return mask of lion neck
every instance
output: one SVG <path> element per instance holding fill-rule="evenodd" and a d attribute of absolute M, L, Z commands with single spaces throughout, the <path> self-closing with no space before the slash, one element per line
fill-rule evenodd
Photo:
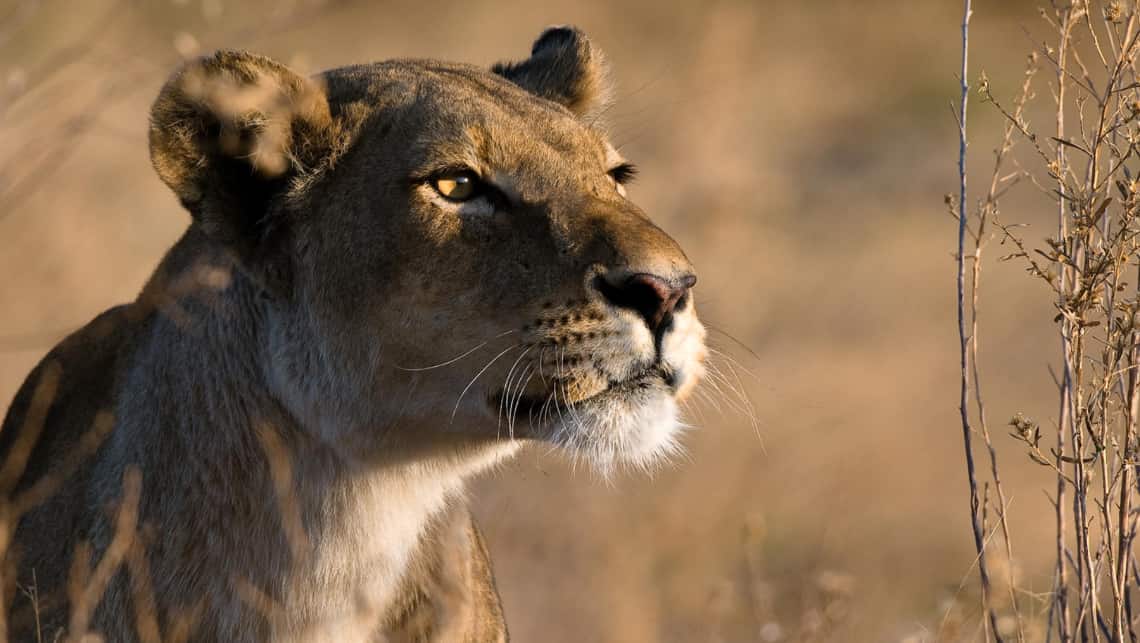
<path fill-rule="evenodd" d="M 119 408 L 120 426 L 108 448 L 119 452 L 105 461 L 138 462 L 144 474 L 144 501 L 139 518 L 158 526 L 166 551 L 189 551 L 208 560 L 198 563 L 230 575 L 180 568 L 188 557 L 155 557 L 156 594 L 172 597 L 230 595 L 209 608 L 219 612 L 217 622 L 243 623 L 233 592 L 248 605 L 249 599 L 234 587 L 256 588 L 279 606 L 280 619 L 270 619 L 275 640 L 328 640 L 322 626 L 334 624 L 338 638 L 345 638 L 364 611 L 381 610 L 396 598 L 401 578 L 415 559 L 418 542 L 432 518 L 450 503 L 462 500 L 463 480 L 514 449 L 497 445 L 397 455 L 365 464 L 347 461 L 336 448 L 312 436 L 278 399 L 267 384 L 266 306 L 253 282 L 220 253 L 202 253 L 202 241 L 191 231 L 174 247 L 136 304 L 154 311 L 136 349 L 135 367 L 127 374 L 142 392 Z"/>

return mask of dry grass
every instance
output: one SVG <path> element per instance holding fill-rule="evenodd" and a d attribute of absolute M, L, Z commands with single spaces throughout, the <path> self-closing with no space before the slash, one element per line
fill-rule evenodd
<path fill-rule="evenodd" d="M 649 480 L 634 476 L 606 486 L 571 472 L 559 459 L 534 452 L 477 485 L 473 495 L 490 543 L 514 638 L 521 641 L 974 640 L 983 634 L 952 395 L 957 387 L 945 219 L 930 204 L 954 179 L 947 153 L 956 136 L 945 106 L 953 96 L 960 3 L 648 3 L 410 3 L 238 3 L 215 0 L 150 4 L 45 1 L 0 5 L 0 274 L 0 398 L 7 399 L 52 342 L 112 304 L 130 299 L 188 219 L 149 168 L 145 139 L 147 105 L 180 57 L 223 46 L 251 48 L 308 70 L 398 56 L 430 56 L 486 63 L 520 57 L 543 25 L 578 23 L 609 53 L 619 85 L 618 104 L 606 115 L 615 140 L 644 170 L 631 195 L 681 241 L 701 273 L 696 302 L 705 319 L 755 350 L 756 358 L 717 331 L 713 343 L 757 376 L 740 375 L 759 417 L 757 432 L 745 413 L 699 404 L 687 460 Z M 991 417 L 1053 417 L 1057 395 L 1045 363 L 1057 360 L 1053 304 L 996 250 L 981 256 L 985 391 Z M 1053 470 L 1024 463 L 1024 444 L 995 431 L 994 447 L 1003 464 L 1004 502 L 991 488 L 984 532 L 988 537 L 1002 517 L 1017 538 L 1016 560 L 995 554 L 988 560 L 995 602 L 1015 591 L 1031 641 L 1048 610 L 1054 523 L 1043 489 L 1056 490 Z M 990 89 L 1011 111 L 1023 78 L 1017 60 L 1051 31 L 1028 2 L 977 5 L 970 55 L 990 72 Z M 1042 197 L 1027 189 L 1002 196 L 1001 222 L 1035 225 L 1013 231 L 1033 249 L 1055 224 L 1056 212 L 1042 213 Z M 970 134 L 974 143 L 1002 140 L 1004 117 L 985 108 L 973 110 Z M 1024 118 L 1051 124 L 1040 87 Z M 992 168 L 976 162 L 973 185 L 989 185 Z M 127 546 L 123 562 L 137 565 Z"/>

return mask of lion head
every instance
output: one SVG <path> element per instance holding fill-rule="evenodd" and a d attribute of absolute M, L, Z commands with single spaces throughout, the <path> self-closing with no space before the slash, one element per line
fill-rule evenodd
<path fill-rule="evenodd" d="M 265 57 L 229 51 L 190 63 L 167 83 L 152 109 L 150 143 L 155 169 L 193 216 L 192 230 L 234 259 L 243 277 L 256 285 L 267 339 L 259 349 L 264 376 L 276 398 L 314 434 L 351 458 L 387 457 L 404 449 L 541 440 L 564 446 L 607 468 L 616 463 L 646 464 L 675 448 L 679 404 L 702 375 L 705 333 L 691 301 L 695 272 L 681 248 L 626 196 L 624 185 L 635 173 L 596 123 L 607 98 L 604 57 L 578 29 L 559 27 L 543 32 L 526 61 L 485 68 L 434 61 L 393 61 L 336 69 L 308 79 Z"/>

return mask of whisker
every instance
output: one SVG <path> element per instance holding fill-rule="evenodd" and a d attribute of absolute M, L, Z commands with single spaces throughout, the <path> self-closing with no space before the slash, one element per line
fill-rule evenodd
<path fill-rule="evenodd" d="M 693 415 L 698 416 L 697 419 L 700 423 L 701 426 L 707 425 L 707 420 L 704 414 L 704 410 L 690 398 L 681 402 L 681 408 L 686 417 Z M 699 398 L 704 400 L 707 398 Z"/>
<path fill-rule="evenodd" d="M 531 368 L 531 364 L 527 363 L 524 367 L 512 385 L 509 378 L 503 395 L 501 399 L 505 404 L 505 409 L 507 414 L 508 434 L 512 440 L 514 437 L 514 415 L 517 409 L 517 403 L 516 396 L 521 395 L 518 386 Z"/>
<path fill-rule="evenodd" d="M 518 410 L 524 396 L 526 388 L 534 376 L 534 372 L 529 372 L 533 369 L 533 365 L 528 365 L 524 371 L 526 378 L 518 389 L 518 393 L 516 394 L 514 406 L 511 412 L 511 417 L 509 427 L 509 432 L 511 439 L 514 439 L 514 422 L 516 422 Z M 522 380 L 522 375 L 519 379 Z"/>
<path fill-rule="evenodd" d="M 718 395 L 720 399 L 727 403 L 731 402 L 728 398 L 721 385 L 725 380 L 724 376 L 716 365 L 710 361 L 706 365 L 706 373 L 707 377 L 705 381 L 706 385 L 710 387 Z M 702 387 L 698 386 L 696 390 L 701 390 Z"/>
<path fill-rule="evenodd" d="M 701 387 L 697 387 L 693 392 L 695 398 L 715 408 L 718 413 L 723 413 L 720 403 Z M 707 419 L 704 415 L 704 411 L 700 405 L 691 403 L 688 399 L 683 403 L 686 410 L 691 409 L 696 413 L 700 415 L 700 419 L 702 423 L 707 423 Z"/>
<path fill-rule="evenodd" d="M 735 410 L 743 414 L 748 415 L 749 411 L 747 407 L 749 401 L 745 393 L 736 387 L 729 379 L 728 375 L 718 367 L 710 363 L 708 371 L 710 378 L 710 382 L 721 396 L 723 401 L 728 404 Z M 733 394 L 730 396 L 726 393 L 725 389 Z"/>
<path fill-rule="evenodd" d="M 456 403 L 451 416 L 451 421 L 453 421 L 463 398 L 466 393 L 480 376 L 492 365 L 499 359 L 509 351 L 521 347 L 518 343 L 503 350 L 484 366 L 472 379 L 465 387 L 462 391 Z"/>
<path fill-rule="evenodd" d="M 725 361 L 724 365 L 729 369 L 736 381 L 735 385 L 723 371 L 711 361 L 707 365 L 710 384 L 720 392 L 725 402 L 735 410 L 746 416 L 755 433 L 760 437 L 760 422 L 754 406 L 750 398 L 747 394 L 742 380 L 731 362 Z M 732 392 L 735 400 L 724 393 L 720 388 L 721 383 Z"/>
<path fill-rule="evenodd" d="M 718 333 L 726 338 L 748 353 L 750 356 L 758 362 L 762 363 L 763 361 L 760 357 L 754 350 L 741 340 L 724 330 L 707 322 L 703 322 L 705 327 L 711 331 Z"/>
<path fill-rule="evenodd" d="M 744 392 L 736 388 L 722 371 L 714 364 L 710 362 L 706 365 L 708 369 L 708 383 L 726 404 L 733 410 L 748 418 L 754 429 L 758 432 L 759 422 L 750 400 Z M 725 392 L 724 387 L 733 393 L 731 397 Z"/>
<path fill-rule="evenodd" d="M 502 333 L 482 342 L 476 346 L 455 357 L 435 365 L 423 367 L 408 368 L 394 365 L 395 369 L 408 372 L 420 372 L 448 366 L 466 357 L 485 346 L 495 339 L 501 338 L 515 332 L 515 330 L 511 330 Z"/>
<path fill-rule="evenodd" d="M 748 412 L 748 416 L 753 429 L 757 436 L 760 437 L 760 423 L 754 406 L 751 399 L 746 392 L 745 386 L 735 366 L 730 362 L 728 366 L 737 382 L 738 388 L 734 389 L 740 399 L 742 404 L 746 406 Z"/>
<path fill-rule="evenodd" d="M 560 421 L 558 428 L 551 437 L 550 444 L 545 455 L 549 456 L 561 447 L 565 448 L 573 445 L 573 437 L 567 435 L 566 423 L 558 403 L 557 397 L 559 385 L 557 383 L 552 389 L 550 396 L 544 406 L 553 402 L 553 409 L 558 413 Z M 567 451 L 573 460 L 575 451 Z"/>
<path fill-rule="evenodd" d="M 567 411 L 578 426 L 585 426 L 574 409 L 574 403 L 569 400 L 568 397 L 564 396 L 566 403 Z M 565 351 L 565 346 L 560 347 L 560 354 L 559 358 L 560 366 L 560 370 L 564 369 Z"/>
<path fill-rule="evenodd" d="M 540 415 L 539 419 L 540 423 L 545 424 L 550 421 L 549 412 L 550 414 L 550 406 L 556 395 L 557 387 L 558 385 L 556 381 L 553 388 L 552 386 L 552 392 L 548 395 L 546 400 L 540 410 Z"/>
<path fill-rule="evenodd" d="M 558 391 L 562 386 L 560 383 L 555 386 L 553 393 L 554 407 L 559 416 L 560 424 L 559 433 L 562 434 L 566 432 L 566 420 L 562 413 L 558 399 Z"/>
<path fill-rule="evenodd" d="M 734 364 L 752 378 L 758 381 L 762 381 L 759 375 L 758 375 L 743 365 L 741 362 L 731 355 L 712 346 L 706 346 L 709 351 Z"/>
<path fill-rule="evenodd" d="M 502 416 L 504 409 L 504 405 L 508 411 L 510 404 L 506 401 L 509 395 L 512 377 L 516 367 L 525 357 L 533 347 L 533 346 L 527 348 L 521 353 L 509 369 L 505 378 L 502 395 L 501 393 L 497 421 L 497 430 L 501 426 Z M 508 423 L 511 421 L 508 416 Z"/>

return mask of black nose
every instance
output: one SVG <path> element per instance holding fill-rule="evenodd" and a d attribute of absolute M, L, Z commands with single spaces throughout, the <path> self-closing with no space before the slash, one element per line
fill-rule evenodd
<path fill-rule="evenodd" d="M 650 273 L 638 273 L 627 277 L 619 278 L 615 284 L 607 277 L 599 276 L 597 282 L 598 289 L 607 300 L 615 306 L 634 310 L 642 316 L 651 332 L 656 335 L 661 330 L 668 327 L 675 310 L 684 308 L 687 302 L 690 288 L 696 283 L 696 276 L 690 274 L 671 280 Z"/>

